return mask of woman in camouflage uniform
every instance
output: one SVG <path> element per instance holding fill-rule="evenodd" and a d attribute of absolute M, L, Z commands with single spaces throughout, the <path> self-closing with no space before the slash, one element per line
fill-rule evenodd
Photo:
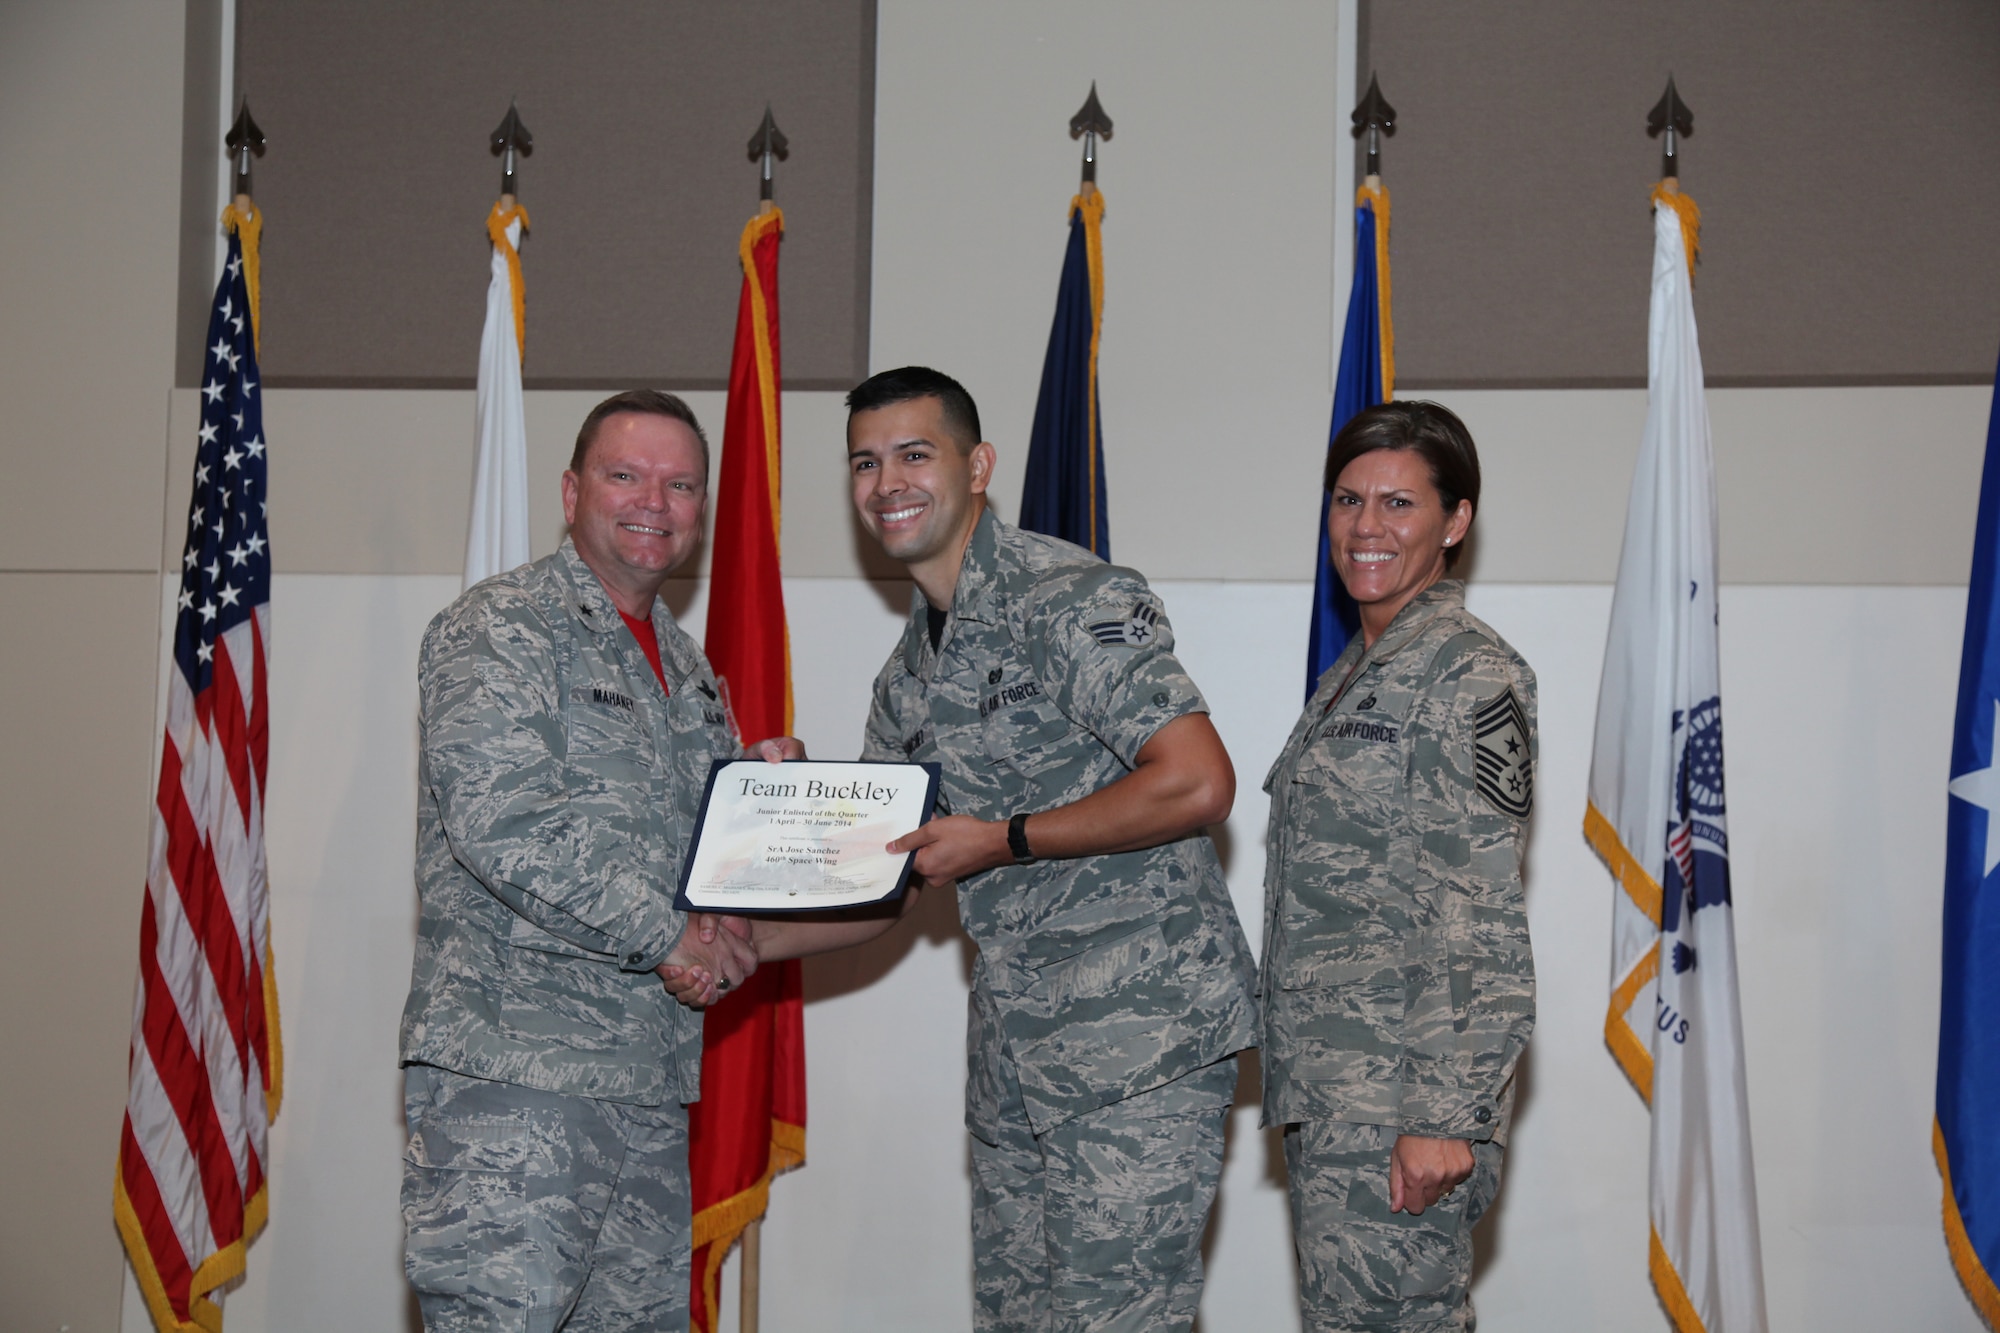
<path fill-rule="evenodd" d="M 1471 1230 L 1497 1194 L 1516 1066 L 1533 1026 L 1533 974 L 1520 869 L 1532 792 L 1536 703 L 1533 671 L 1498 635 L 1464 609 L 1464 583 L 1446 577 L 1472 522 L 1480 490 L 1477 454 L 1462 421 L 1435 403 L 1391 402 L 1360 413 L 1333 440 L 1326 471 L 1331 559 L 1359 613 L 1360 632 L 1320 681 L 1264 786 L 1271 798 L 1261 983 L 1265 1124 L 1282 1124 L 1305 1329 L 1471 1329 Z"/>

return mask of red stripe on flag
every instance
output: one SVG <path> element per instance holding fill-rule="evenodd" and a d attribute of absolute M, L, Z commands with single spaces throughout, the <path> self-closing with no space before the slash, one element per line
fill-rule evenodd
<path fill-rule="evenodd" d="M 247 1066 L 246 983 L 243 941 L 225 895 L 209 839 L 203 835 L 180 780 L 180 759 L 169 739 L 162 767 L 158 809 L 168 831 L 168 873 L 182 903 L 182 910 L 206 958 L 240 1062 Z"/>
<path fill-rule="evenodd" d="M 269 712 L 267 670 L 267 650 L 264 642 L 260 616 L 253 614 L 249 621 L 253 648 L 252 675 L 253 682 L 249 723 L 246 740 L 260 802 L 267 785 L 269 738 Z"/>
<path fill-rule="evenodd" d="M 120 1157 L 120 1180 L 144 1237 L 145 1247 L 175 1315 L 185 1323 L 189 1318 L 192 1270 L 147 1161 L 136 1140 L 128 1113 L 121 1132 Z"/>
<path fill-rule="evenodd" d="M 213 720 L 211 734 L 215 751 L 222 757 L 243 819 L 247 829 L 252 809 L 250 782 L 251 757 L 247 741 L 249 723 L 248 712 L 235 666 L 231 658 L 226 636 L 217 638 L 211 688 Z"/>
<path fill-rule="evenodd" d="M 220 1249 L 241 1235 L 244 1196 L 240 1189 L 234 1161 L 216 1109 L 206 1066 L 190 1039 L 158 962 L 158 929 L 153 901 L 148 893 L 142 913 L 140 980 L 146 999 L 142 1031 L 147 1050 L 198 1169 L 212 1232 Z"/>

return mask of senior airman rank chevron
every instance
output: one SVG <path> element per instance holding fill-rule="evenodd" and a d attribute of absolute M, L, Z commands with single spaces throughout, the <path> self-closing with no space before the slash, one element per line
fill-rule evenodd
<path fill-rule="evenodd" d="M 255 336 L 257 239 L 262 215 L 252 204 L 247 215 L 227 209 L 228 251 L 209 321 L 192 492 L 179 584 L 172 659 L 167 663 L 166 717 L 141 921 L 139 971 L 129 1057 L 129 1093 L 114 1182 L 114 1216 L 150 1317 L 160 1333 L 221 1333 L 223 1295 L 245 1272 L 246 1248 L 267 1220 L 270 1123 L 281 1101 L 282 1062 L 269 927 L 264 821 L 269 729 L 266 657 L 271 635 L 271 560 L 265 511 L 267 470 Z"/>
<path fill-rule="evenodd" d="M 1141 647 L 1153 641 L 1157 633 L 1158 609 L 1149 603 L 1141 602 L 1135 605 L 1131 614 L 1123 620 L 1108 620 L 1092 623 L 1088 628 L 1097 641 L 1108 646 Z"/>
<path fill-rule="evenodd" d="M 1679 1333 L 1763 1333 L 1766 1327 L 1760 1243 L 1739 1014 L 1724 789 L 1718 646 L 1716 500 L 1703 374 L 1690 295 L 1697 211 L 1688 195 L 1656 188 L 1649 344 L 1649 409 L 1631 491 L 1599 698 L 1585 835 L 1617 877 L 1606 1042 L 1652 1111 L 1650 1274 Z"/>
<path fill-rule="evenodd" d="M 2000 1046 L 1992 1035 L 2000 1025 L 2000 887 L 1993 876 L 2000 865 L 2000 690 L 2000 470 L 2000 381 L 1997 377 L 1977 516 L 1948 790 L 1946 866 L 1943 908 L 1943 965 L 1933 1149 L 1943 1180 L 1943 1223 L 1950 1256 L 1966 1290 L 1989 1326 L 2000 1327 L 2000 1295 L 1992 1275 L 2000 1269 L 2000 1139 L 1992 1130 L 2000 1121 Z"/>

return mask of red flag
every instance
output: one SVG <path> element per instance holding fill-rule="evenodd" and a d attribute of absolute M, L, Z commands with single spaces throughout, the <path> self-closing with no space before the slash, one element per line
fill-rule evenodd
<path fill-rule="evenodd" d="M 259 211 L 227 209 L 228 259 L 212 307 L 201 400 L 201 429 L 179 591 L 160 771 L 152 827 L 130 1054 L 128 1099 L 114 1179 L 114 1216 L 150 1316 L 160 1333 L 221 1333 L 223 1293 L 245 1270 L 246 1248 L 267 1220 L 270 1124 L 281 1100 L 282 1058 L 269 932 L 264 820 L 269 731 L 266 650 L 270 640 L 270 550 L 264 513 L 267 467 L 255 343 Z"/>
<path fill-rule="evenodd" d="M 780 574 L 780 446 L 777 266 L 783 214 L 773 206 L 747 223 L 738 248 L 745 279 L 740 300 L 723 440 L 705 646 L 741 742 L 789 734 L 793 723 L 788 638 Z M 772 1176 L 804 1162 L 805 1081 L 800 965 L 793 960 L 760 970 L 741 990 L 706 1014 L 700 1100 L 691 1108 L 689 1153 L 693 1204 L 693 1328 L 712 1333 L 718 1317 L 718 1275 L 726 1254 L 747 1225 L 765 1213 Z"/>

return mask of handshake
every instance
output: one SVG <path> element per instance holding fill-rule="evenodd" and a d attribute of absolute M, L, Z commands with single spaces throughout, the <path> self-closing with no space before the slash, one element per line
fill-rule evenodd
<path fill-rule="evenodd" d="M 668 992 L 688 1008 L 699 1009 L 709 1007 L 756 972 L 760 959 L 751 920 L 745 918 L 696 913 L 689 915 L 680 940 L 656 970 Z"/>
<path fill-rule="evenodd" d="M 764 916 L 751 918 L 691 912 L 680 939 L 656 970 L 669 994 L 690 1009 L 709 1008 L 755 973 L 759 965 L 858 945 L 879 937 L 914 910 L 922 896 L 923 881 L 912 877 L 899 902 L 815 914 L 810 918 Z"/>

